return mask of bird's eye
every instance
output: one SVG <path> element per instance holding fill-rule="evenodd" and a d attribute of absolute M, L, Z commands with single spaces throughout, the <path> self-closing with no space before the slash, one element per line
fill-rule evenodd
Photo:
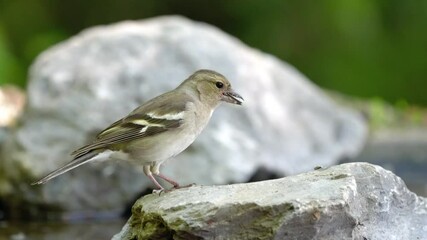
<path fill-rule="evenodd" d="M 216 82 L 216 86 L 217 88 L 221 88 L 225 85 L 221 82 Z"/>

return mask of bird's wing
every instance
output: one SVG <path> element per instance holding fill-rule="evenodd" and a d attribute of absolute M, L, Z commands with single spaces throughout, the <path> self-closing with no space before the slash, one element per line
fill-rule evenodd
<path fill-rule="evenodd" d="M 170 93 L 166 93 L 150 101 L 134 110 L 127 116 L 117 121 L 98 134 L 94 142 L 76 150 L 72 154 L 76 158 L 86 154 L 91 151 L 96 149 L 113 148 L 121 144 L 146 137 L 150 137 L 169 130 L 180 127 L 182 125 L 187 103 L 192 100 L 186 94 L 176 95 L 175 94 L 172 101 Z"/>

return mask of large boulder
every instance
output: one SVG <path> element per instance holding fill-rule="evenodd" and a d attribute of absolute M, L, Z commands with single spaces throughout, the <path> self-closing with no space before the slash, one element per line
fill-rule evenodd
<path fill-rule="evenodd" d="M 162 168 L 163 173 L 181 183 L 218 184 L 246 181 L 257 168 L 263 167 L 281 175 L 288 175 L 309 170 L 318 165 L 329 166 L 344 158 L 351 157 L 358 153 L 365 139 L 366 128 L 359 115 L 334 103 L 317 87 L 294 68 L 272 56 L 246 46 L 241 42 L 212 26 L 173 16 L 140 21 L 128 21 L 112 25 L 91 28 L 72 38 L 49 49 L 39 56 L 31 68 L 28 89 L 28 106 L 22 121 L 9 141 L 3 145 L 2 166 L 0 170 L 0 196 L 8 202 L 19 203 L 40 203 L 45 214 L 50 209 L 71 211 L 78 210 L 90 215 L 87 211 L 121 211 L 124 205 L 150 184 L 144 175 L 128 164 L 105 163 L 82 166 L 42 186 L 29 186 L 31 182 L 69 161 L 71 151 L 92 140 L 95 133 L 126 114 L 145 101 L 161 93 L 172 89 L 193 72 L 202 68 L 213 69 L 227 76 L 235 88 L 246 100 L 243 106 L 222 106 L 215 113 L 208 127 L 191 147 Z"/>
<path fill-rule="evenodd" d="M 407 189 L 403 181 L 392 173 L 378 166 L 365 163 L 350 163 L 285 178 L 254 183 L 217 186 L 196 186 L 160 194 L 152 194 L 139 199 L 133 207 L 133 214 L 120 233 L 114 236 L 114 240 L 147 239 L 269 239 L 361 239 L 427 239 L 427 198 L 418 197 Z"/>

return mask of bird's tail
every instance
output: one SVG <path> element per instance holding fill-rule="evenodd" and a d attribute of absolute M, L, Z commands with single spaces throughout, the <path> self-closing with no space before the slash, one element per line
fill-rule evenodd
<path fill-rule="evenodd" d="M 91 151 L 71 161 L 65 165 L 54 171 L 48 174 L 48 175 L 41 179 L 35 182 L 31 183 L 31 185 L 36 185 L 43 184 L 52 179 L 79 166 L 88 162 L 93 159 L 93 157 L 100 153 L 96 151 Z"/>

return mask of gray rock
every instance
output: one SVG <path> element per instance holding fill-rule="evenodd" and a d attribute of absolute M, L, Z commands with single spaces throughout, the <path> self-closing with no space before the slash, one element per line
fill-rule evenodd
<path fill-rule="evenodd" d="M 346 159 L 342 162 L 354 161 L 361 162 L 367 162 L 381 166 L 391 171 L 403 179 L 410 190 L 421 196 L 427 197 L 427 128 L 415 127 L 413 128 L 387 129 L 375 129 L 370 135 L 365 146 L 359 155 L 353 159 Z"/>
<path fill-rule="evenodd" d="M 133 207 L 133 214 L 120 233 L 114 236 L 113 240 L 126 239 L 272 239 L 406 239 L 427 239 L 427 199 L 418 197 L 407 189 L 403 181 L 392 173 L 378 166 L 365 163 L 349 163 L 285 178 L 254 183 L 219 186 L 195 186 L 161 194 L 152 194 L 139 199 Z"/>
<path fill-rule="evenodd" d="M 272 56 L 247 47 L 238 40 L 209 25 L 195 22 L 179 17 L 161 17 L 149 20 L 124 22 L 112 25 L 92 28 L 48 50 L 38 57 L 31 69 L 28 90 L 28 106 L 20 127 L 4 147 L 8 149 L 3 156 L 4 175 L 0 176 L 0 195 L 26 202 L 34 202 L 70 211 L 120 211 L 124 205 L 150 184 L 146 178 L 132 166 L 126 164 L 104 163 L 80 167 L 40 187 L 31 187 L 27 184 L 70 160 L 69 152 L 92 140 L 93 133 L 106 127 L 146 100 L 175 87 L 190 74 L 198 69 L 205 68 L 217 70 L 229 78 L 235 88 L 246 100 L 243 107 L 233 106 L 222 106 L 215 113 L 208 127 L 188 150 L 163 166 L 162 172 L 181 183 L 220 184 L 245 181 L 260 166 L 283 175 L 307 171 L 317 165 L 327 166 L 336 163 L 340 158 L 353 157 L 360 149 L 366 136 L 366 127 L 358 114 L 338 106 L 325 96 L 323 92 L 294 68 Z"/>

